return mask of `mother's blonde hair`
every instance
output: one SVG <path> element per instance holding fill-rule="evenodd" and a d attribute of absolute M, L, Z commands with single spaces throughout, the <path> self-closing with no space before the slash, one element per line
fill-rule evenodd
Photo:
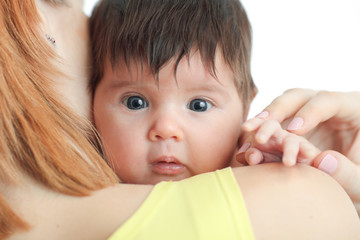
<path fill-rule="evenodd" d="M 82 196 L 88 195 L 93 191 L 116 183 L 118 179 L 111 169 L 100 156 L 91 143 L 93 139 L 93 131 L 89 124 L 74 115 L 57 99 L 53 84 L 49 76 L 60 74 L 53 65 L 48 63 L 54 62 L 54 54 L 41 36 L 39 28 L 41 22 L 34 0 L 0 0 L 0 7 L 0 144 L 0 185 L 7 186 L 22 184 L 24 174 L 52 190 L 69 195 Z M 2 192 L 0 196 L 0 240 L 16 231 L 29 229 L 29 226 L 9 207 Z"/>

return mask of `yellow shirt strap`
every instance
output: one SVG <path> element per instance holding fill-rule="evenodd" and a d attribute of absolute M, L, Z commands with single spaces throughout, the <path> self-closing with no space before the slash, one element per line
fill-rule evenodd
<path fill-rule="evenodd" d="M 156 240 L 171 239 L 195 239 L 193 240 L 210 239 L 254 239 L 252 229 L 241 192 L 230 168 L 214 172 L 202 174 L 177 182 L 162 182 L 155 186 L 152 192 L 143 204 L 131 218 L 109 238 L 113 240 L 120 239 L 152 239 Z"/>

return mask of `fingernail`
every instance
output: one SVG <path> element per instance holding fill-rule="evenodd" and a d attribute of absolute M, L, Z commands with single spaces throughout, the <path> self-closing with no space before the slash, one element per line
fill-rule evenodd
<path fill-rule="evenodd" d="M 269 112 L 268 111 L 264 111 L 260 113 L 255 116 L 255 118 L 259 118 L 264 119 L 269 116 Z"/>
<path fill-rule="evenodd" d="M 297 117 L 293 119 L 289 124 L 287 128 L 287 130 L 296 130 L 302 127 L 302 126 L 304 122 L 305 121 L 301 118 L 299 117 Z"/>
<path fill-rule="evenodd" d="M 337 168 L 338 164 L 338 162 L 336 158 L 329 154 L 327 154 L 322 160 L 318 167 L 318 169 L 319 169 L 331 175 L 332 174 L 334 173 Z"/>
<path fill-rule="evenodd" d="M 251 144 L 249 143 L 251 142 L 246 142 L 248 143 L 243 144 L 239 150 L 238 150 L 237 154 L 240 154 L 246 152 L 249 148 Z"/>

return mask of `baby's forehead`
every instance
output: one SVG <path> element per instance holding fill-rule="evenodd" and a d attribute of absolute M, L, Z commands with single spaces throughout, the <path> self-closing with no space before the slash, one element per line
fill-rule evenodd
<path fill-rule="evenodd" d="M 176 65 L 176 59 L 172 59 L 161 67 L 159 73 L 154 73 L 146 62 L 136 58 L 133 59 L 129 62 L 121 61 L 115 64 L 110 65 L 109 60 L 106 69 L 116 76 L 112 79 L 117 82 L 116 85 L 136 87 L 149 87 L 166 88 L 167 86 L 174 85 L 179 89 L 193 91 L 207 91 L 211 92 L 233 90 L 236 86 L 234 79 L 234 75 L 228 66 L 224 62 L 220 62 L 215 65 L 216 71 L 214 75 L 203 62 L 199 54 L 194 54 L 188 58 L 186 57 L 182 58 L 180 62 Z"/>
<path fill-rule="evenodd" d="M 147 57 L 133 56 L 125 60 L 124 57 L 119 57 L 115 59 L 108 57 L 104 63 L 112 65 L 112 71 L 117 71 L 124 72 L 124 71 L 141 74 L 153 74 L 156 79 L 159 73 L 165 69 L 171 69 L 174 75 L 177 75 L 178 71 L 188 71 L 194 73 L 206 75 L 210 75 L 216 78 L 218 74 L 225 71 L 230 72 L 234 75 L 232 68 L 228 65 L 228 61 L 225 60 L 222 54 L 222 50 L 218 48 L 213 58 L 209 59 L 201 55 L 199 51 L 194 48 L 189 55 L 183 55 L 179 57 L 179 54 L 171 57 L 165 62 L 161 64 L 154 63 Z M 110 69 L 104 69 L 105 71 Z"/>

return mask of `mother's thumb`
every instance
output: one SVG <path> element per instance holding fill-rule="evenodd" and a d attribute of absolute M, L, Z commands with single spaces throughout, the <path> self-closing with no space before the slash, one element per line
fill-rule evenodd
<path fill-rule="evenodd" d="M 360 167 L 350 160 L 345 156 L 338 152 L 331 150 L 326 150 L 320 154 L 315 158 L 313 162 L 313 166 L 327 173 L 333 177 L 336 181 L 340 183 L 340 184 L 350 196 L 360 196 Z"/>

